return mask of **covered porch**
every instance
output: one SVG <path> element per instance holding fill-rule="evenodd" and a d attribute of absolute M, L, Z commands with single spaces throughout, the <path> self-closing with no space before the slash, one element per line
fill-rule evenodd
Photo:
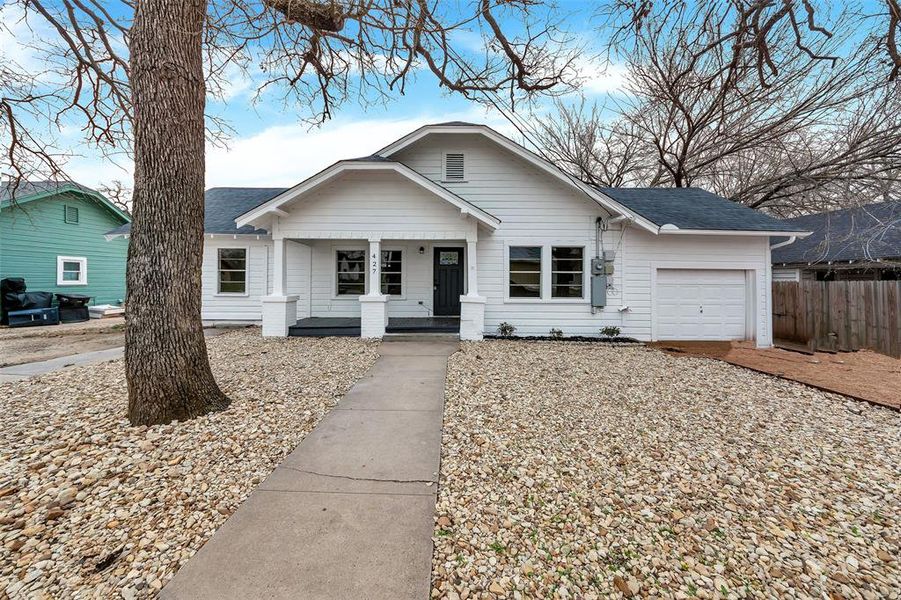
<path fill-rule="evenodd" d="M 382 338 L 389 327 L 436 327 L 437 321 L 397 321 L 401 319 L 458 318 L 460 339 L 482 339 L 485 298 L 479 295 L 477 245 L 480 236 L 496 231 L 501 221 L 436 183 L 394 161 L 366 159 L 340 162 L 236 219 L 238 226 L 250 225 L 270 231 L 272 239 L 270 294 L 262 298 L 263 336 L 283 336 L 307 330 L 318 323 L 350 333 L 356 328 L 356 321 L 304 321 L 317 318 L 358 319 L 360 337 Z"/>
<path fill-rule="evenodd" d="M 478 291 L 477 231 L 474 226 L 469 239 L 426 239 L 400 240 L 395 238 L 355 240 L 277 238 L 273 240 L 271 294 L 262 299 L 263 336 L 360 336 L 366 338 L 381 338 L 387 334 L 406 333 L 434 333 L 457 334 L 465 340 L 482 339 L 485 301 Z"/>
<path fill-rule="evenodd" d="M 296 324 L 290 327 L 288 335 L 294 337 L 311 337 L 344 336 L 357 337 L 361 336 L 361 319 L 352 317 L 308 317 L 298 320 Z M 385 334 L 416 333 L 460 333 L 460 317 L 389 317 L 385 330 Z"/>

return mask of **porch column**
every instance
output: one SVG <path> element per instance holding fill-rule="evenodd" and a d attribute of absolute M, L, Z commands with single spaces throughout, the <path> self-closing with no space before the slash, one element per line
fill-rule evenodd
<path fill-rule="evenodd" d="M 294 325 L 297 320 L 297 296 L 286 295 L 287 260 L 286 253 L 288 241 L 284 238 L 277 238 L 272 241 L 274 245 L 273 260 L 273 285 L 272 294 L 262 299 L 262 336 L 267 337 L 286 337 L 290 326 Z"/>
<path fill-rule="evenodd" d="M 477 242 L 473 240 L 467 240 L 467 252 L 466 256 L 467 272 L 467 294 L 461 297 L 460 336 L 461 340 L 479 341 L 483 339 L 484 325 L 484 314 L 486 298 L 479 296 L 477 280 L 478 275 L 477 264 Z"/>
<path fill-rule="evenodd" d="M 368 264 L 368 292 L 359 298 L 361 305 L 361 338 L 380 338 L 384 337 L 387 320 L 387 296 L 381 294 L 381 258 L 380 239 L 369 239 Z"/>

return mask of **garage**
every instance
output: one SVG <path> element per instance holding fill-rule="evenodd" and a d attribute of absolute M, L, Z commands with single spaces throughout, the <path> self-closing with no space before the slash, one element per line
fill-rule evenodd
<path fill-rule="evenodd" d="M 747 278 L 745 270 L 683 269 L 657 269 L 655 296 L 656 304 L 656 338 L 660 340 L 740 340 L 749 338 Z"/>

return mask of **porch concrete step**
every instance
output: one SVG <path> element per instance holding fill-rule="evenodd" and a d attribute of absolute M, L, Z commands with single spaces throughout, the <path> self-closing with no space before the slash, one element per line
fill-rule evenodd
<path fill-rule="evenodd" d="M 450 333 L 438 332 L 434 333 L 422 332 L 412 332 L 410 333 L 386 333 L 382 339 L 383 342 L 440 342 L 444 341 L 451 342 L 459 342 L 459 333 Z"/>

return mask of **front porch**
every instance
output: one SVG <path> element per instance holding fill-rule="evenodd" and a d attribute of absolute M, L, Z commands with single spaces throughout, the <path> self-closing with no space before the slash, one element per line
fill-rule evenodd
<path fill-rule="evenodd" d="M 350 317 L 308 317 L 300 320 L 288 329 L 288 336 L 297 337 L 319 337 L 338 336 L 359 337 L 361 333 L 361 319 Z M 385 334 L 408 333 L 460 333 L 460 317 L 389 317 L 385 330 Z"/>

